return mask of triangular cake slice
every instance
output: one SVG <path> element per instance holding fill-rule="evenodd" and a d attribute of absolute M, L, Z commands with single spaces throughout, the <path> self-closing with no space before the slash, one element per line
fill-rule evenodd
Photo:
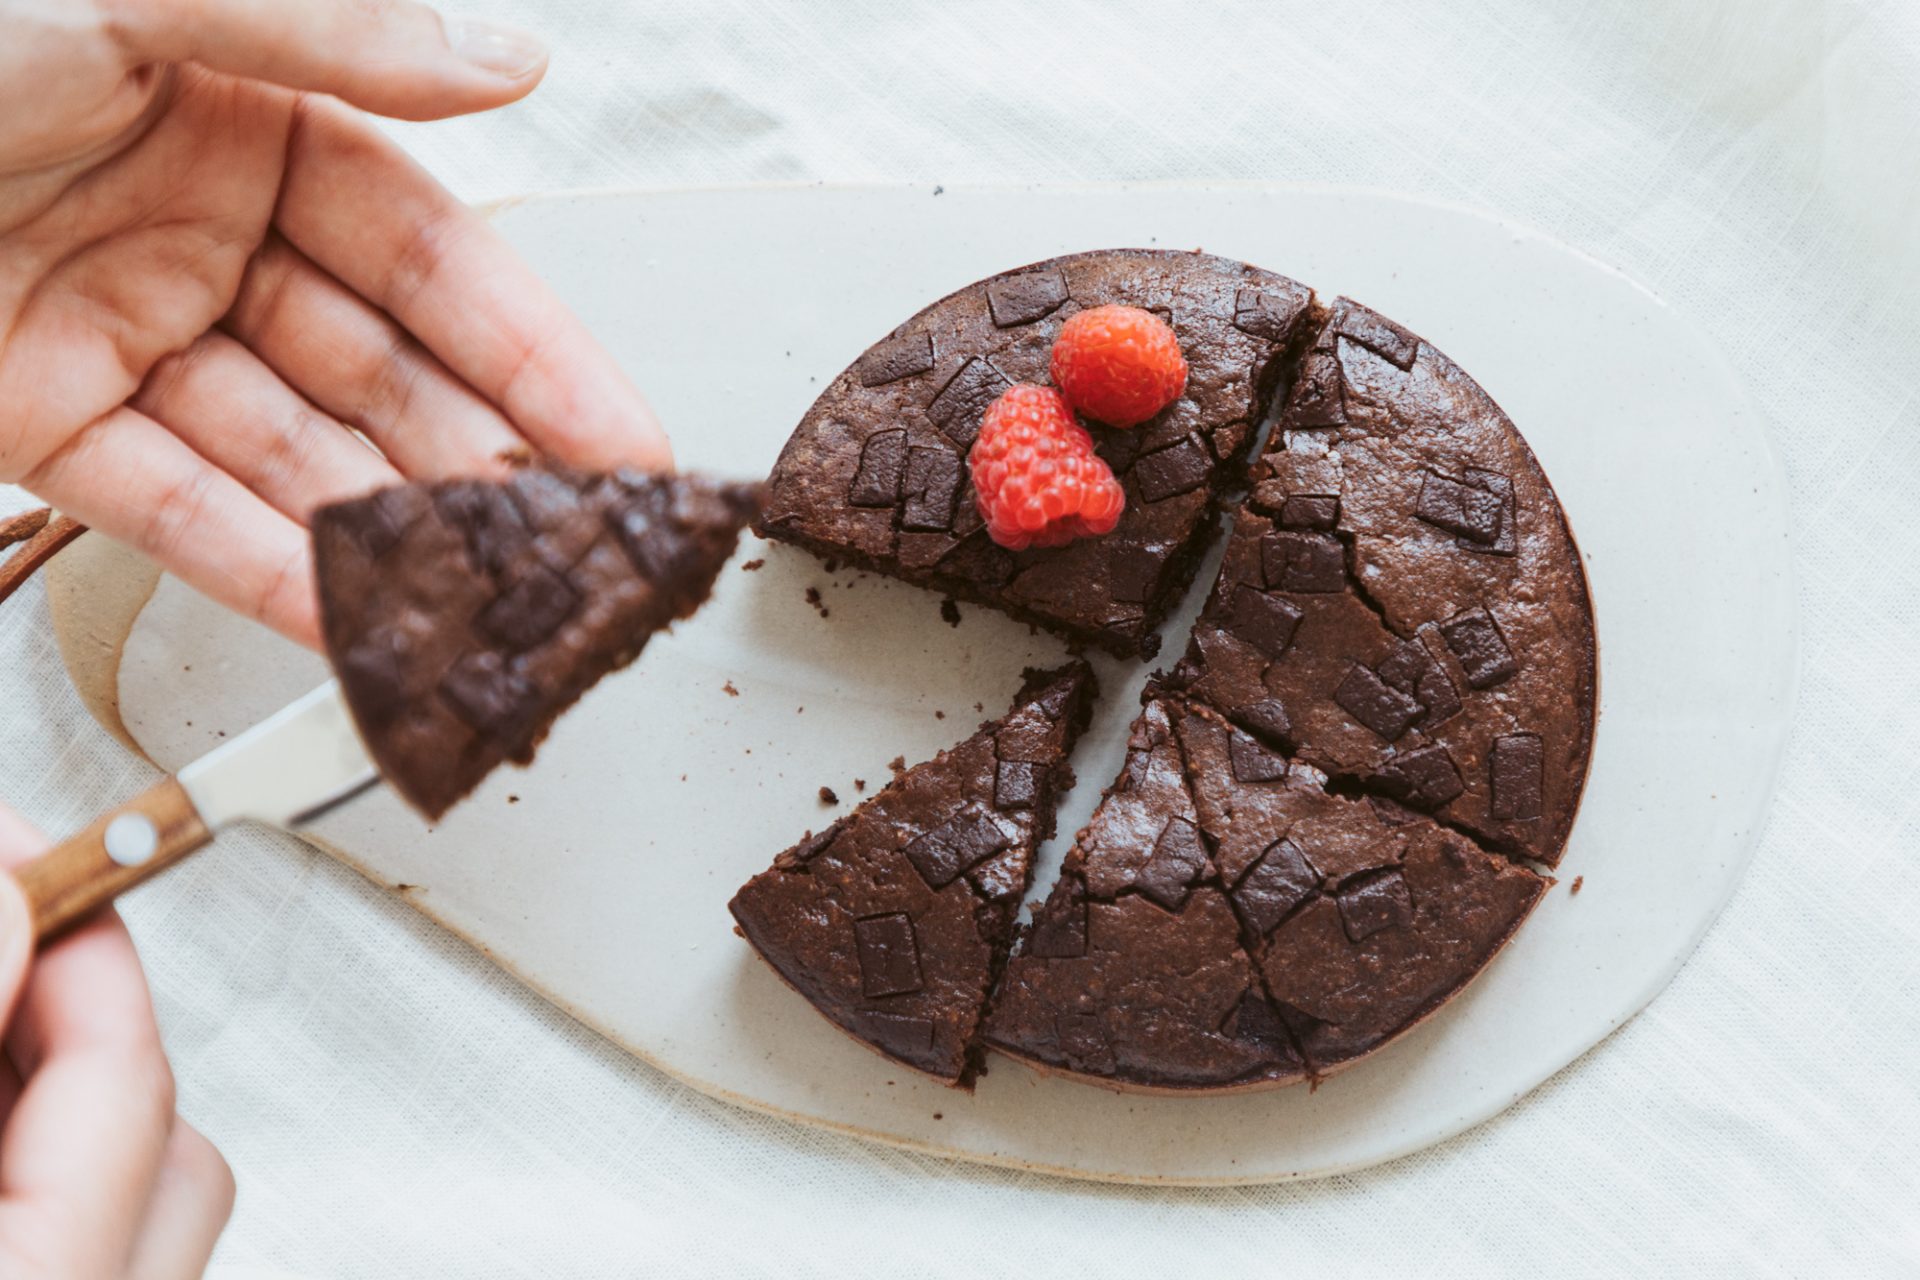
<path fill-rule="evenodd" d="M 386 780 L 429 819 L 437 818 L 505 760 L 526 764 L 554 721 L 598 680 L 634 659 L 653 633 L 698 608 L 760 502 L 760 488 L 695 477 L 526 468 L 503 482 L 467 480 L 397 486 L 319 510 L 312 525 L 323 640 L 363 739 Z"/>
<path fill-rule="evenodd" d="M 975 1067 L 977 1025 L 1011 944 L 1016 913 L 1030 883 L 1034 848 L 1052 833 L 1056 804 L 1073 779 L 1066 758 L 1086 724 L 1095 688 L 1091 668 L 1078 662 L 1052 671 L 1031 673 L 1007 714 L 931 760 L 908 770 L 850 814 L 778 856 L 772 868 L 743 885 L 729 906 L 741 932 L 783 979 L 840 1028 L 883 1054 L 953 1085 L 969 1084 Z"/>
<path fill-rule="evenodd" d="M 1256 733 L 1327 773 L 1468 830 L 1484 846 L 1557 866 L 1565 849 L 1584 784 L 1594 732 L 1597 682 L 1594 619 L 1580 556 L 1558 501 L 1528 444 L 1494 401 L 1446 355 L 1377 313 L 1341 298 L 1317 335 L 1234 523 L 1222 569 L 1179 672 L 1186 689 Z"/>
<path fill-rule="evenodd" d="M 1306 1064 L 1263 989 L 1217 874 L 1174 729 L 1179 707 L 1151 695 L 1130 731 L 1126 764 L 1069 853 L 1062 876 L 1036 914 L 1000 985 L 985 1033 L 989 1046 L 1037 1068 L 1132 1092 L 1207 1092 L 1294 1084 L 1306 1077 Z"/>
<path fill-rule="evenodd" d="M 1007 970 L 986 1030 L 989 1045 L 1037 1067 L 1126 1091 L 1240 1092 L 1321 1077 L 1381 1046 L 1438 1007 L 1481 970 L 1524 919 L 1545 888 L 1541 878 L 1398 806 L 1331 794 L 1317 770 L 1290 762 L 1209 709 L 1152 689 L 1133 728 L 1125 770 L 1103 799 Z"/>
<path fill-rule="evenodd" d="M 1156 651 L 1156 629 L 1187 588 L 1216 526 L 1216 508 L 1226 488 L 1243 480 L 1249 451 L 1276 391 L 1285 385 L 1320 315 L 1307 286 L 1241 262 L 1185 251 L 1107 250 L 1051 259 L 973 283 L 914 315 L 835 378 L 801 420 L 772 471 L 762 535 L 989 606 L 1123 656 Z M 1102 304 L 1127 304 L 1154 311 L 1170 321 L 1190 367 L 1185 393 L 1153 419 L 1126 430 L 1087 422 L 1099 451 L 1122 481 L 1128 505 L 1116 530 L 1058 547 L 1011 552 L 992 542 L 977 511 L 966 460 L 985 408 L 1012 383 L 1047 383 L 1052 341 L 1071 314 Z"/>

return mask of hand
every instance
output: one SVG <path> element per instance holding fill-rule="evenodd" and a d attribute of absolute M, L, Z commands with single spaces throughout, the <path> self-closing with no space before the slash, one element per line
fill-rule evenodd
<path fill-rule="evenodd" d="M 173 1084 L 137 957 L 125 929 L 110 912 L 47 948 L 32 968 L 31 926 L 25 901 L 13 877 L 0 872 L 0 1025 L 5 1027 L 4 1056 L 0 1056 L 0 1275 L 27 1277 L 193 1277 L 201 1274 L 231 1211 L 235 1187 L 228 1166 L 211 1144 L 175 1114 Z M 13 867 L 46 845 L 14 815 L 0 807 L 0 865 Z"/>
<path fill-rule="evenodd" d="M 524 97 L 544 74 L 545 55 L 529 37 L 480 23 L 447 21 L 410 0 L 0 0 L 0 482 L 19 483 L 74 517 L 138 548 L 210 596 L 313 646 L 318 634 L 305 523 L 316 506 L 397 480 L 498 471 L 502 455 L 531 450 L 583 466 L 670 466 L 666 439 L 640 395 L 596 342 L 486 224 L 447 193 L 345 103 L 397 118 L 429 119 L 488 109 Z"/>

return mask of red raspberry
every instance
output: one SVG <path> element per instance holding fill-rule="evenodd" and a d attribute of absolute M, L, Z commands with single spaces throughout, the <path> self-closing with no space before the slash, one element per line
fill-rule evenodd
<path fill-rule="evenodd" d="M 1075 409 L 1096 421 L 1115 427 L 1131 427 L 1152 417 L 1181 396 L 1189 370 L 1172 328 L 1154 313 L 1132 306 L 1106 305 L 1079 312 L 1068 319 L 1057 336 L 1051 354 L 1051 379 Z"/>
<path fill-rule="evenodd" d="M 1032 546 L 1060 546 L 1079 537 L 1104 534 L 1114 529 L 1125 506 L 1125 493 L 1106 462 L 1094 452 L 1092 440 L 1059 392 L 1052 388 L 1018 383 L 989 405 L 968 456 L 978 508 L 995 543 L 1016 551 Z"/>

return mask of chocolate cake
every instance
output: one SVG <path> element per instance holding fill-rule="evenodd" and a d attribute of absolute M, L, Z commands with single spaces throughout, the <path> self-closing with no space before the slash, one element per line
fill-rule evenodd
<path fill-rule="evenodd" d="M 1319 332 L 1258 469 L 1253 492 L 1235 519 L 1223 567 L 1178 673 L 1179 683 L 1253 732 L 1332 776 L 1438 816 L 1493 849 L 1556 865 L 1562 856 L 1585 779 L 1594 724 L 1596 660 L 1592 613 L 1578 552 L 1553 492 L 1527 444 L 1497 405 L 1447 357 L 1383 317 L 1341 298 Z"/>
<path fill-rule="evenodd" d="M 1188 586 L 1214 529 L 1216 503 L 1227 487 L 1244 479 L 1247 455 L 1274 396 L 1312 331 L 1313 295 L 1304 285 L 1245 264 L 1191 252 L 1112 250 L 1061 257 L 991 277 L 953 293 L 909 319 L 835 378 L 800 422 L 774 468 L 759 533 L 1015 615 L 1122 656 L 1156 652 L 1155 630 Z M 1169 319 L 1190 367 L 1185 394 L 1153 419 L 1125 431 L 1087 424 L 1127 493 L 1126 511 L 1113 533 L 1059 547 L 1009 552 L 989 539 L 975 505 L 965 459 L 985 408 L 1011 383 L 1045 383 L 1051 345 L 1063 322 L 1078 310 L 1108 303 L 1138 305 Z"/>
<path fill-rule="evenodd" d="M 1123 1089 L 1160 1092 L 1209 1092 L 1271 1087 L 1324 1076 L 1384 1043 L 1442 1003 L 1492 957 L 1536 902 L 1545 884 L 1539 877 L 1408 811 L 1332 794 L 1319 771 L 1280 756 L 1206 707 L 1152 689 L 1131 738 L 1127 765 L 1069 855 L 1063 879 L 1041 907 L 996 996 L 986 1032 L 988 1044 L 1032 1065 Z"/>
<path fill-rule="evenodd" d="M 1029 887 L 1035 846 L 1052 833 L 1056 804 L 1074 780 L 1065 759 L 1087 721 L 1095 687 L 1091 669 L 1080 661 L 1052 671 L 1031 672 L 1008 712 L 949 750 L 905 772 L 852 813 L 779 855 L 771 869 L 748 882 L 729 904 L 739 930 L 785 981 L 843 1030 L 889 1057 L 954 1085 L 967 1083 L 977 1063 L 977 1027 L 989 993 L 1005 962 L 1021 900 Z"/>
<path fill-rule="evenodd" d="M 1151 683 L 1125 761 L 994 987 L 979 1040 L 1038 1069 L 1120 1089 L 1184 1093 L 1238 1091 L 1322 1078 L 1372 1052 L 1438 1008 L 1489 963 L 1538 901 L 1548 881 L 1527 864 L 1557 865 L 1565 852 L 1591 754 L 1597 679 L 1594 621 L 1579 553 L 1549 482 L 1510 419 L 1453 361 L 1399 325 L 1345 298 L 1324 307 L 1289 281 L 1265 352 L 1247 353 L 1248 298 L 1281 295 L 1279 285 L 1235 286 L 1235 322 L 1224 321 L 1225 276 L 1254 270 L 1195 255 L 1154 255 L 1155 271 L 1179 277 L 1179 256 L 1196 262 L 1204 305 L 1172 309 L 1183 350 L 1259 422 L 1263 390 L 1284 387 L 1282 406 L 1234 519 L 1221 569 L 1179 664 Z M 987 367 L 1039 381 L 1051 317 L 1107 297 L 1090 281 L 1138 283 L 1139 253 L 1089 254 L 998 277 L 932 307 L 867 356 L 816 405 L 776 468 L 767 531 L 1002 607 L 1119 651 L 1142 649 L 1191 568 L 1183 558 L 1205 538 L 1204 503 L 1194 498 L 1194 541 L 1143 562 L 1137 527 L 1047 552 L 1003 553 L 958 519 L 935 536 L 905 516 L 924 495 L 905 481 L 899 509 L 847 495 L 886 496 L 867 443 L 890 431 L 902 448 L 936 448 L 926 432 L 958 418 L 933 409 L 980 364 L 983 335 L 1008 326 L 1017 334 Z M 1113 432 L 1100 437 L 1133 496 L 1165 436 L 1132 447 Z M 1207 492 L 1231 483 L 1238 438 L 1208 451 Z M 1115 581 L 1153 581 L 1137 615 L 1116 611 Z M 1207 380 L 1195 378 L 1193 414 L 1215 421 Z M 877 403 L 872 392 L 914 375 L 924 384 Z"/>
<path fill-rule="evenodd" d="M 759 488 L 688 477 L 525 468 L 503 483 L 469 480 L 399 486 L 319 510 L 312 524 L 324 643 L 362 737 L 385 779 L 424 815 L 436 819 L 505 759 L 526 764 L 556 718 L 602 677 L 633 660 L 654 632 L 698 608 L 761 500 Z"/>

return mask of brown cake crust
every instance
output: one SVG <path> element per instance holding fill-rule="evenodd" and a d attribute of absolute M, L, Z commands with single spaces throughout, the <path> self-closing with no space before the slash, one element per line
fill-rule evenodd
<path fill-rule="evenodd" d="M 977 1024 L 1013 939 L 1015 914 L 1030 884 L 1034 847 L 1052 833 L 1054 810 L 1073 780 L 1066 758 L 1089 716 L 1095 685 L 1090 667 L 1077 661 L 1054 671 L 1032 673 L 1007 714 L 935 758 L 907 771 L 845 818 L 779 855 L 772 868 L 746 883 L 729 905 L 740 931 L 782 978 L 834 1023 L 878 1052 L 950 1084 L 966 1086 L 975 1068 Z"/>
<path fill-rule="evenodd" d="M 385 779 L 429 819 L 437 818 L 505 760 L 526 764 L 556 718 L 603 676 L 633 660 L 654 632 L 698 608 L 760 502 L 760 487 L 629 471 L 604 474 L 528 467 L 504 482 L 469 480 L 397 486 L 316 512 L 313 535 L 323 638 L 362 737 Z"/>
<path fill-rule="evenodd" d="M 1357 304 L 1340 298 L 1311 350 L 1230 536 L 1228 553 L 1178 676 L 1187 689 L 1311 765 L 1451 822 L 1490 848 L 1558 865 L 1572 826 L 1591 754 L 1597 679 L 1593 617 L 1580 555 L 1554 493 L 1523 437 L 1484 391 L 1438 350 Z"/>
<path fill-rule="evenodd" d="M 970 284 L 913 316 L 836 378 L 799 423 L 773 471 L 761 534 L 992 607 L 1126 657 L 1156 650 L 1155 629 L 1187 587 L 1214 529 L 1219 495 L 1244 479 L 1246 453 L 1316 316 L 1311 289 L 1249 265 L 1198 253 L 1152 250 L 1108 250 L 1051 259 Z M 1127 508 L 1117 529 L 1108 536 L 1014 553 L 992 543 L 976 510 L 965 459 L 985 407 L 1012 382 L 1046 383 L 1052 342 L 1066 319 L 1080 309 L 1120 302 L 1154 310 L 1171 322 L 1191 368 L 1184 396 L 1153 419 L 1125 431 L 1087 424 L 1127 492 Z"/>

